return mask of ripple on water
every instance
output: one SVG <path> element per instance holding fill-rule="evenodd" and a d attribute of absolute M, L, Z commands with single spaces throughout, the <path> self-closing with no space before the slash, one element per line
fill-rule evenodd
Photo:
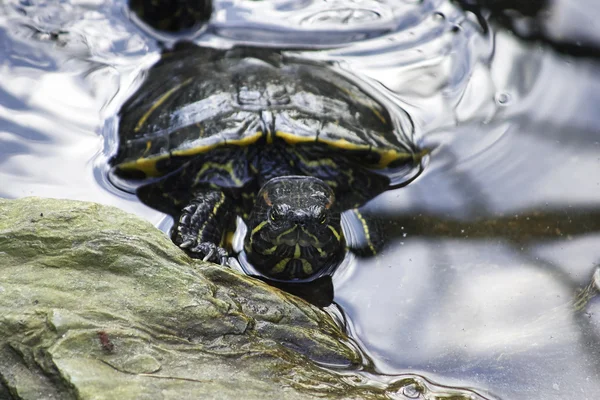
<path fill-rule="evenodd" d="M 290 55 L 322 62 L 357 81 L 391 109 L 400 134 L 433 150 L 423 173 L 407 187 L 380 195 L 368 208 L 388 220 L 389 244 L 376 259 L 351 258 L 333 277 L 336 299 L 351 337 L 365 352 L 364 374 L 351 373 L 354 384 L 380 388 L 391 398 L 476 397 L 488 394 L 434 385 L 431 381 L 484 388 L 511 399 L 527 399 L 531 393 L 548 399 L 571 398 L 576 387 L 584 397 L 598 398 L 600 383 L 596 378 L 599 306 L 594 272 L 598 263 L 600 194 L 598 143 L 600 81 L 597 64 L 554 54 L 539 44 L 526 44 L 445 0 L 217 1 L 211 27 L 196 38 L 198 43 L 227 48 L 235 43 L 293 46 Z M 36 195 L 98 201 L 131 211 L 166 229 L 170 220 L 140 204 L 132 194 L 116 190 L 107 179 L 107 161 L 115 147 L 115 114 L 159 53 L 156 42 L 126 18 L 123 1 L 5 1 L 0 24 L 0 166 L 0 197 Z M 593 7 L 584 1 L 576 4 L 594 21 Z M 568 33 L 567 19 L 560 21 L 559 33 Z M 559 1 L 562 10 L 572 3 Z M 574 13 L 553 13 L 556 18 Z"/>

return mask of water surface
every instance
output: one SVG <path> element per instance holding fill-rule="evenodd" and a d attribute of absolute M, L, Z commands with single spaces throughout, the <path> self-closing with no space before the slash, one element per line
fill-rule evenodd
<path fill-rule="evenodd" d="M 538 20 L 537 37 L 527 27 L 532 21 L 522 16 L 509 30 L 493 11 L 478 16 L 448 1 L 215 1 L 215 11 L 207 29 L 191 38 L 200 44 L 224 48 L 236 43 L 288 47 L 294 56 L 330 63 L 335 70 L 367 85 L 398 115 L 398 126 L 421 146 L 433 149 L 422 174 L 406 187 L 382 194 L 367 206 L 388 221 L 389 244 L 376 259 L 351 259 L 334 274 L 335 304 L 329 307 L 365 352 L 365 378 L 383 382 L 403 374 L 416 374 L 444 386 L 470 388 L 485 397 L 507 399 L 594 399 L 600 396 L 600 322 L 595 273 L 600 255 L 600 68 L 592 50 L 600 38 L 594 26 L 600 11 L 595 2 L 552 2 Z M 166 230 L 165 216 L 141 204 L 133 194 L 115 188 L 107 179 L 107 159 L 115 152 L 115 112 L 139 84 L 145 70 L 159 58 L 160 48 L 153 33 L 130 21 L 123 1 L 9 1 L 0 5 L 0 197 L 41 196 L 84 200 L 113 205 L 137 214 Z M 418 398 L 419 392 L 404 389 L 397 398 Z M 173 37 L 161 37 L 168 45 Z"/>

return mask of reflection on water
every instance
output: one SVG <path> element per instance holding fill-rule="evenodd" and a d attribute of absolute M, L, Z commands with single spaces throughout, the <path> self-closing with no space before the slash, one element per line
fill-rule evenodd
<path fill-rule="evenodd" d="M 434 149 L 422 174 L 407 187 L 385 193 L 368 204 L 372 212 L 388 220 L 389 245 L 373 260 L 354 258 L 332 276 L 336 305 L 327 308 L 345 325 L 366 356 L 363 376 L 349 375 L 356 385 L 386 386 L 390 398 L 429 398 L 438 393 L 467 394 L 431 383 L 474 389 L 486 398 L 527 399 L 597 398 L 600 394 L 600 314 L 595 269 L 600 260 L 600 114 L 600 68 L 589 51 L 584 58 L 571 58 L 565 46 L 594 49 L 598 38 L 592 24 L 600 15 L 596 2 L 544 2 L 547 10 L 531 12 L 543 21 L 532 41 L 521 28 L 535 22 L 529 17 L 508 20 L 497 17 L 513 13 L 474 9 L 442 0 L 402 1 L 309 1 L 214 1 L 215 11 L 207 29 L 195 39 L 201 44 L 225 48 L 234 43 L 292 46 L 297 57 L 328 62 L 337 72 L 368 82 L 393 110 L 405 110 L 410 118 L 398 112 L 398 127 L 414 126 L 413 141 Z M 133 195 L 114 189 L 106 179 L 106 161 L 115 149 L 115 113 L 140 82 L 141 74 L 158 58 L 159 48 L 155 40 L 126 18 L 123 1 L 78 2 L 18 1 L 3 2 L 0 18 L 0 196 L 13 198 L 31 195 L 89 200 L 115 205 L 167 228 L 163 215 L 140 204 Z M 515 34 L 505 31 L 500 25 L 515 29 Z"/>

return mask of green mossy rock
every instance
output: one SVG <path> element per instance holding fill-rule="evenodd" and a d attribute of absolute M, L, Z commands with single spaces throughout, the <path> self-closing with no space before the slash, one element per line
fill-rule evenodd
<path fill-rule="evenodd" d="M 349 367 L 360 363 L 360 354 L 348 343 L 347 338 L 326 313 L 295 297 L 228 269 L 190 259 L 161 232 L 145 221 L 112 207 L 75 201 L 27 198 L 18 200 L 0 200 L 0 399 L 169 399 L 230 398 L 243 399 L 350 398 L 387 398 L 384 390 L 353 384 L 351 379 L 319 367 L 318 362 Z"/>

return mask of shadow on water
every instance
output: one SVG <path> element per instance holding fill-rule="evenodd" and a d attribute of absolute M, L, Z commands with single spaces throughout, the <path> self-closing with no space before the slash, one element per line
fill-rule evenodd
<path fill-rule="evenodd" d="M 552 207 L 545 207 L 543 211 L 537 210 L 530 210 L 520 211 L 515 215 L 492 217 L 480 217 L 464 221 L 423 213 L 404 215 L 393 215 L 393 223 L 386 224 L 386 234 L 390 239 L 402 237 L 407 230 L 414 236 L 453 238 L 488 239 L 503 238 L 520 245 L 542 240 L 555 240 L 569 236 L 582 235 L 600 232 L 600 208 L 581 206 L 575 209 L 567 210 L 563 208 L 552 210 Z M 479 204 L 485 204 L 482 200 Z"/>
<path fill-rule="evenodd" d="M 553 12 L 552 8 L 560 5 L 564 0 L 531 0 L 527 1 L 513 0 L 455 0 L 465 11 L 474 13 L 486 31 L 485 21 L 490 20 L 515 34 L 524 42 L 543 44 L 562 54 L 577 57 L 600 59 L 600 48 L 597 42 L 588 38 L 576 40 L 568 39 L 561 39 L 552 37 L 552 27 L 548 17 Z"/>

